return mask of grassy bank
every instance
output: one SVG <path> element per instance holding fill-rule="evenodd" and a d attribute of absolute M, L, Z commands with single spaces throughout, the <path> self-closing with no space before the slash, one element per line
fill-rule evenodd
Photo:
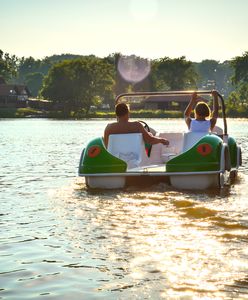
<path fill-rule="evenodd" d="M 136 118 L 179 118 L 183 117 L 183 113 L 179 111 L 173 111 L 153 110 L 136 110 L 131 112 L 131 117 Z M 93 118 L 115 118 L 115 113 L 113 112 L 100 111 L 96 111 L 96 112 L 88 114 L 88 117 Z"/>
<path fill-rule="evenodd" d="M 114 118 L 116 117 L 114 112 L 112 111 L 98 111 L 90 112 L 86 114 L 82 112 L 71 112 L 70 116 L 65 117 L 63 113 L 64 112 L 59 111 L 55 112 L 55 111 L 48 113 L 48 117 L 52 118 L 56 118 L 60 119 L 61 118 L 66 119 L 64 118 L 73 119 L 78 119 L 97 118 L 101 119 L 102 118 Z M 185 114 L 181 111 L 174 111 L 154 110 L 136 110 L 131 112 L 131 118 L 183 118 L 183 114 Z M 248 118 L 248 111 L 235 111 L 226 109 L 226 116 L 229 118 Z M 221 117 L 221 113 L 220 111 L 220 115 Z"/>
<path fill-rule="evenodd" d="M 16 118 L 35 117 L 44 117 L 47 115 L 42 111 L 30 108 L 1 108 L 0 111 L 0 118 Z"/>
<path fill-rule="evenodd" d="M 0 110 L 0 118 L 14 118 L 37 117 L 42 117 L 62 119 L 74 119 L 97 118 L 115 118 L 115 113 L 112 111 L 98 111 L 90 112 L 86 114 L 82 112 L 71 112 L 69 116 L 65 116 L 65 114 L 61 111 L 50 111 L 46 112 L 30 108 L 5 108 Z M 131 117 L 136 118 L 181 118 L 184 113 L 176 111 L 172 111 L 154 110 L 156 111 L 148 110 L 139 110 L 131 112 Z"/>

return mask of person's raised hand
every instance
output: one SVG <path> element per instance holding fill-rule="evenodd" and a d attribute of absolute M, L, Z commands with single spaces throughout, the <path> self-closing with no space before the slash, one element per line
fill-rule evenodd
<path fill-rule="evenodd" d="M 197 96 L 198 98 L 197 92 L 194 92 L 192 95 L 192 100 L 193 102 L 197 102 Z"/>
<path fill-rule="evenodd" d="M 211 93 L 213 97 L 217 97 L 218 96 L 218 92 L 216 90 L 212 90 Z"/>

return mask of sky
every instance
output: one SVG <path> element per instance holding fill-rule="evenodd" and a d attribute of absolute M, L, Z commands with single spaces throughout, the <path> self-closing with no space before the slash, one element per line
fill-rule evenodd
<path fill-rule="evenodd" d="M 214 59 L 222 61 L 241 55 L 248 50 L 248 0 L 0 0 L 0 49 L 8 53 L 26 57 L 43 58 L 50 55 L 66 53 L 86 55 L 92 54 L 101 57 L 117 52 L 127 55 L 134 54 L 146 58 L 177 57 L 184 56 L 188 59 L 196 62 L 205 59 Z"/>

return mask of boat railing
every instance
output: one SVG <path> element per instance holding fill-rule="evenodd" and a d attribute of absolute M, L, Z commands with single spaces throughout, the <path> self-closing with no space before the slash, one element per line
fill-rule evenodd
<path fill-rule="evenodd" d="M 116 105 L 117 104 L 121 102 L 122 102 L 122 98 L 129 97 L 133 97 L 132 98 L 136 97 L 149 96 L 155 97 L 160 96 L 167 95 L 173 96 L 173 95 L 177 96 L 190 95 L 195 91 L 189 90 L 191 91 L 170 91 L 150 92 L 137 92 L 123 93 L 117 96 L 115 100 Z M 222 95 L 217 91 L 218 98 L 220 102 L 222 111 L 223 125 L 223 131 L 224 135 L 227 135 L 227 128 L 226 115 L 224 99 Z M 200 90 L 195 92 L 199 95 L 207 95 L 211 96 L 212 92 L 211 90 Z M 166 97 L 165 100 L 166 102 Z"/>

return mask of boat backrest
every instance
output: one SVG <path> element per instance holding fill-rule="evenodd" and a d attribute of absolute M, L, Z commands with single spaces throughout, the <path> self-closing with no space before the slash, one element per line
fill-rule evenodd
<path fill-rule="evenodd" d="M 107 150 L 113 155 L 125 161 L 127 164 L 128 169 L 135 168 L 140 166 L 142 160 L 142 156 L 145 151 L 145 147 L 142 134 L 140 133 L 132 133 L 128 134 L 114 134 L 109 136 L 108 145 L 108 146 Z"/>
<path fill-rule="evenodd" d="M 207 135 L 210 133 L 202 132 L 186 132 L 184 133 L 183 142 L 183 152 L 187 151 L 188 150 L 194 146 L 202 137 Z"/>
<path fill-rule="evenodd" d="M 218 135 L 222 135 L 223 133 L 223 129 L 221 127 L 217 126 L 215 126 L 212 131 L 214 133 Z"/>
<path fill-rule="evenodd" d="M 160 133 L 160 135 L 158 136 L 165 138 L 169 140 L 169 145 L 167 146 L 162 145 L 161 152 L 161 158 L 163 162 L 166 162 L 172 158 L 176 156 L 182 152 L 183 140 L 183 133 L 175 132 L 168 132 L 166 133 Z"/>
<path fill-rule="evenodd" d="M 170 132 L 166 133 L 160 133 L 159 136 L 168 140 L 169 140 L 169 146 L 163 146 L 164 150 L 166 150 L 166 148 L 173 148 L 175 153 L 175 154 L 179 154 L 182 150 L 183 142 L 183 133 L 177 132 Z"/>

